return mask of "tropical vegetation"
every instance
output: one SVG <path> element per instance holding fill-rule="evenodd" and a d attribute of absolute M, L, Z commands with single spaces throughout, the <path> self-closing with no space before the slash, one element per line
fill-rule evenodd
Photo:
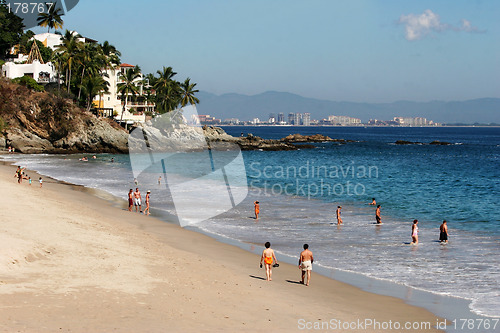
<path fill-rule="evenodd" d="M 14 46 L 19 43 L 20 40 L 23 33 L 24 24 L 22 19 L 11 12 L 8 9 L 4 3 L 0 1 L 0 59 L 4 59 L 8 56 L 10 49 Z"/>
<path fill-rule="evenodd" d="M 56 8 L 56 5 L 52 4 L 46 4 L 47 9 L 47 13 L 40 13 L 37 19 L 38 25 L 42 27 L 48 27 L 47 32 L 51 29 L 55 29 L 62 28 L 64 22 L 61 17 L 63 15 L 60 8 Z"/>
<path fill-rule="evenodd" d="M 107 79 L 108 73 L 118 76 L 117 93 L 122 97 L 123 111 L 127 110 L 130 102 L 139 102 L 149 105 L 155 105 L 155 111 L 150 115 L 165 113 L 186 105 L 199 103 L 199 99 L 195 95 L 199 92 L 190 78 L 180 81 L 175 78 L 177 74 L 172 67 L 165 66 L 153 74 L 142 75 L 138 65 L 132 68 L 120 67 L 121 61 L 121 52 L 109 42 L 105 41 L 101 44 L 84 38 L 77 33 L 67 30 L 61 33 L 61 43 L 54 51 L 46 47 L 40 42 L 33 39 L 34 33 L 30 31 L 23 32 L 22 20 L 15 15 L 7 12 L 5 7 L 0 0 L 0 59 L 5 58 L 12 47 L 16 46 L 17 51 L 27 55 L 31 49 L 32 44 L 36 42 L 44 62 L 51 62 L 57 74 L 57 88 L 51 88 L 63 96 L 72 98 L 89 111 L 96 97 L 102 98 L 103 94 L 109 93 L 110 86 Z M 49 29 L 61 29 L 63 25 L 62 13 L 53 5 L 48 12 L 39 14 L 38 25 Z M 40 89 L 27 79 L 17 80 L 34 89 Z"/>

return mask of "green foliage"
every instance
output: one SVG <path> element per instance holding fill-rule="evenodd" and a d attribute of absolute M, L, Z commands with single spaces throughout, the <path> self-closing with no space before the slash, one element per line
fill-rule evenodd
<path fill-rule="evenodd" d="M 31 49 L 27 46 L 30 41 L 35 35 L 35 34 L 33 31 L 29 30 L 25 32 L 24 32 L 20 39 L 19 43 L 19 47 L 18 51 L 23 54 L 28 54 L 30 50 Z"/>
<path fill-rule="evenodd" d="M 177 73 L 173 71 L 172 67 L 163 67 L 162 70 L 158 70 L 156 73 L 158 77 L 152 74 L 146 75 L 146 78 L 155 91 L 155 94 L 152 99 L 156 105 L 156 111 L 161 114 L 177 109 L 180 106 L 185 106 L 189 104 L 195 104 L 199 103 L 199 99 L 194 96 L 199 91 L 195 89 L 196 83 L 191 83 L 189 77 L 182 83 L 175 80 L 174 77 Z M 148 100 L 150 99 L 149 92 L 146 90 L 146 95 Z"/>
<path fill-rule="evenodd" d="M 44 27 L 48 27 L 47 33 L 48 32 L 49 32 L 51 28 L 57 30 L 58 28 L 62 28 L 64 22 L 63 21 L 61 17 L 61 16 L 65 14 L 63 13 L 61 8 L 56 8 L 56 5 L 50 6 L 46 4 L 48 10 L 46 14 L 45 12 L 39 14 L 37 20 L 39 26 Z"/>
<path fill-rule="evenodd" d="M 2 1 L 0 4 L 0 59 L 5 59 L 7 56 L 11 48 L 19 43 L 20 40 L 23 33 L 24 24 L 22 19 L 9 11 L 5 4 Z"/>
<path fill-rule="evenodd" d="M 89 111 L 91 107 L 94 97 L 100 94 L 100 93 L 107 92 L 110 84 L 97 74 L 96 76 L 89 76 L 84 78 L 80 87 L 82 90 L 85 97 L 87 111 Z"/>
<path fill-rule="evenodd" d="M 16 78 L 11 80 L 13 81 L 11 82 L 25 86 L 28 88 L 39 92 L 44 91 L 44 90 L 43 86 L 39 85 L 34 79 L 27 76 Z"/>

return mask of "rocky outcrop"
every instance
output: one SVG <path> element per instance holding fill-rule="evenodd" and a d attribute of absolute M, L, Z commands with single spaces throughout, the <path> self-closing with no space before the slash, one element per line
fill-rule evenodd
<path fill-rule="evenodd" d="M 18 152 L 25 153 L 52 153 L 101 152 L 124 153 L 128 151 L 127 142 L 128 132 L 109 119 L 100 119 L 78 107 L 70 100 L 44 92 L 34 92 L 25 87 L 10 83 L 6 80 L 0 80 L 0 115 L 5 123 L 4 136 L 4 142 L 0 142 L 0 147 L 11 146 Z"/>
<path fill-rule="evenodd" d="M 263 139 L 257 136 L 253 136 L 252 134 L 248 134 L 247 137 L 241 137 L 237 139 L 237 143 L 242 150 L 262 150 L 267 151 L 290 150 L 296 150 L 299 148 L 292 144 L 278 140 L 267 139 Z"/>
<path fill-rule="evenodd" d="M 336 142 L 340 143 L 355 142 L 354 140 L 336 139 L 333 139 L 327 136 L 319 134 L 310 135 L 292 134 L 291 134 L 286 137 L 281 139 L 280 141 L 291 143 L 318 142 Z"/>
<path fill-rule="evenodd" d="M 442 141 L 438 141 L 436 140 L 429 143 L 431 145 L 451 145 L 451 143 Z"/>

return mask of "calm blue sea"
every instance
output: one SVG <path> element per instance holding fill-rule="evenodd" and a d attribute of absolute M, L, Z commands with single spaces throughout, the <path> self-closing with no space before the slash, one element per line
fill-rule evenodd
<path fill-rule="evenodd" d="M 500 128 L 382 128 L 366 127 L 247 127 L 227 126 L 224 130 L 235 136 L 251 134 L 266 138 L 281 138 L 293 133 L 326 135 L 356 141 L 347 144 L 315 143 L 316 148 L 282 152 L 246 151 L 243 155 L 250 192 L 247 198 L 235 208 L 194 226 L 207 232 L 257 245 L 269 240 L 280 256 L 296 257 L 303 243 L 308 243 L 315 254 L 315 264 L 328 268 L 360 273 L 370 278 L 381 279 L 427 291 L 471 300 L 471 310 L 480 315 L 500 317 L 500 211 L 498 203 L 500 196 Z M 20 155 L 3 157 L 47 175 L 64 181 L 104 190 L 124 199 L 129 188 L 135 187 L 128 155 L 103 155 L 88 162 L 80 162 L 75 155 Z M 152 207 L 175 214 L 168 192 L 156 182 L 162 170 L 151 170 L 137 177 L 142 190 L 152 189 Z M 448 221 L 450 240 L 448 246 L 438 243 L 439 226 L 444 219 Z M 394 145 L 396 139 L 428 143 L 435 140 L 450 142 L 449 146 L 419 145 Z M 418 218 L 420 245 L 410 246 L 411 223 Z M 381 206 L 383 226 L 374 225 L 375 208 L 369 205 L 373 196 Z M 260 200 L 261 214 L 259 221 L 252 219 L 254 200 Z M 343 226 L 336 226 L 335 211 L 338 205 L 342 206 Z M 202 209 L 211 202 L 201 202 L 197 208 Z"/>

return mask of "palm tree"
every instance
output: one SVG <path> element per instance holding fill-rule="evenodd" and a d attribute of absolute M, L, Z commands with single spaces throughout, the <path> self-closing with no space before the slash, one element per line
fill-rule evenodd
<path fill-rule="evenodd" d="M 157 106 L 160 112 L 168 112 L 175 109 L 179 105 L 180 97 L 180 93 L 179 82 L 175 81 L 173 78 L 177 73 L 173 71 L 172 67 L 163 67 L 162 71 L 158 70 L 157 73 L 159 76 L 154 87 L 156 92 L 157 102 Z"/>
<path fill-rule="evenodd" d="M 67 30 L 61 40 L 61 44 L 57 46 L 57 51 L 62 53 L 67 67 L 66 68 L 67 75 L 66 76 L 67 92 L 70 93 L 70 85 L 72 74 L 72 66 L 76 59 L 83 45 L 84 44 L 77 39 L 82 37 L 81 36 Z"/>
<path fill-rule="evenodd" d="M 95 76 L 100 74 L 104 62 L 103 60 L 104 56 L 101 52 L 101 50 L 96 43 L 85 43 L 76 57 L 76 61 L 81 68 L 80 88 L 78 95 L 78 99 L 80 99 L 81 93 L 81 86 L 83 82 L 83 79 L 87 71 L 87 75 Z"/>
<path fill-rule="evenodd" d="M 195 93 L 199 92 L 199 90 L 195 89 L 196 83 L 190 83 L 190 78 L 187 78 L 184 82 L 180 84 L 181 94 L 182 94 L 181 101 L 181 106 L 183 107 L 187 105 L 188 104 L 197 104 L 199 103 L 199 99 L 194 96 Z"/>
<path fill-rule="evenodd" d="M 46 3 L 47 9 L 47 13 L 43 12 L 44 13 L 39 13 L 37 20 L 39 26 L 43 27 L 47 26 L 48 28 L 48 33 L 52 27 L 53 30 L 54 29 L 62 28 L 64 22 L 61 17 L 64 13 L 61 13 L 61 8 L 56 8 L 55 4 L 54 3 L 51 7 L 47 4 Z"/>
<path fill-rule="evenodd" d="M 62 53 L 58 52 L 53 52 L 52 55 L 51 60 L 50 60 L 53 65 L 55 70 L 56 70 L 57 76 L 58 88 L 60 91 L 60 75 L 64 70 L 64 58 Z"/>
<path fill-rule="evenodd" d="M 100 46 L 102 53 L 106 58 L 109 67 L 111 67 L 111 65 L 118 65 L 121 63 L 120 60 L 121 52 L 117 50 L 115 46 L 111 45 L 108 41 L 104 41 Z"/>
<path fill-rule="evenodd" d="M 125 97 L 125 101 L 120 119 L 121 122 L 123 119 L 123 113 L 125 112 L 128 100 L 128 94 L 136 95 L 138 93 L 138 89 L 136 85 L 136 81 L 140 78 L 140 70 L 138 66 L 134 67 L 136 68 L 131 69 L 127 69 L 124 74 L 121 72 L 120 77 L 123 82 L 117 84 L 117 91 Z"/>
<path fill-rule="evenodd" d="M 88 76 L 84 78 L 82 82 L 79 86 L 83 91 L 86 98 L 87 112 L 90 110 L 94 97 L 104 92 L 108 92 L 109 83 L 105 80 L 99 75 L 94 76 Z"/>

